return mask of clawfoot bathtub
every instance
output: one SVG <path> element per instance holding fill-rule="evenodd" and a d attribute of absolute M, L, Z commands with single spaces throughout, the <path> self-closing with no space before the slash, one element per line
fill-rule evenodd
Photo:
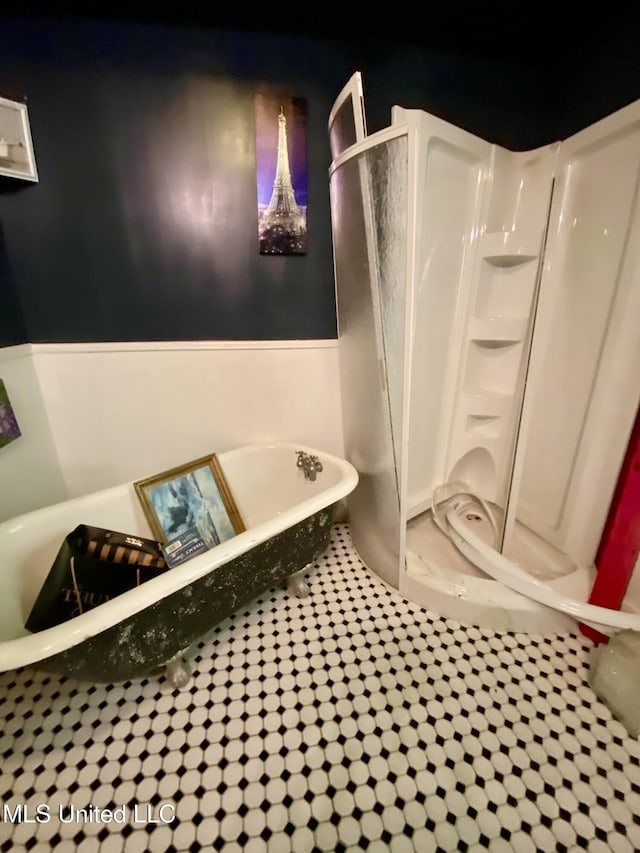
<path fill-rule="evenodd" d="M 327 548 L 337 503 L 354 489 L 359 478 L 356 471 L 346 460 L 299 445 L 281 443 L 248 445 L 217 455 L 246 528 L 244 532 L 71 620 L 31 635 L 23 625 L 65 535 L 81 522 L 153 539 L 132 483 L 123 484 L 22 515 L 0 524 L 0 671 L 26 666 L 94 682 L 114 682 L 142 677 L 166 665 L 168 678 L 177 686 L 188 678 L 181 654 L 220 621 L 268 589 L 289 579 L 294 593 L 305 594 L 301 571 Z M 314 477 L 300 461 L 315 457 Z"/>

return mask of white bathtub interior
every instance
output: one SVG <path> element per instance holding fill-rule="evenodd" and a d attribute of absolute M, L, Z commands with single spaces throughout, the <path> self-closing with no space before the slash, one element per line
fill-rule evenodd
<path fill-rule="evenodd" d="M 247 530 L 206 552 L 68 622 L 32 635 L 23 626 L 64 537 L 81 522 L 149 538 L 154 538 L 131 482 L 33 511 L 0 523 L 0 550 L 2 557 L 0 576 L 0 670 L 32 662 L 62 650 L 119 622 L 280 532 L 326 507 L 343 499 L 356 485 L 357 473 L 350 464 L 339 458 L 302 445 L 282 443 L 258 443 L 219 453 L 218 459 Z M 297 466 L 297 450 L 302 450 L 321 459 L 323 470 L 314 482 L 308 480 Z"/>
<path fill-rule="evenodd" d="M 360 552 L 366 563 L 418 603 L 470 624 L 498 628 L 526 625 L 531 632 L 577 629 L 575 619 L 522 598 L 474 566 L 434 529 L 429 517 L 434 490 L 445 482 L 462 481 L 492 506 L 500 527 L 495 549 L 564 594 L 585 601 L 593 584 L 595 556 L 640 398 L 640 338 L 635 317 L 640 316 L 640 102 L 634 103 L 566 140 L 529 152 L 511 152 L 480 139 L 425 112 L 394 107 L 391 127 L 346 150 L 332 165 L 332 182 L 341 172 L 344 196 L 360 193 L 364 204 L 363 229 L 373 247 L 384 246 L 390 235 L 403 246 L 394 266 L 358 282 L 358 270 L 351 270 L 351 301 L 379 314 L 370 331 L 379 334 L 377 362 L 349 352 L 348 341 L 360 321 L 359 313 L 340 314 L 340 284 L 348 262 L 346 247 L 336 256 L 341 369 L 353 385 L 362 375 L 379 386 L 395 416 L 389 423 L 397 473 L 398 557 L 394 572 L 376 566 L 376 553 Z M 343 411 L 346 444 L 354 462 L 371 452 L 370 436 L 378 429 L 373 415 L 366 429 L 347 405 Z M 388 148 L 391 132 L 404 137 L 404 149 L 388 164 L 386 181 L 369 168 L 376 150 Z M 370 199 L 382 184 L 388 199 L 382 216 Z M 629 595 L 622 606 L 635 613 L 640 607 Z M 332 217 L 340 204 L 332 195 Z"/>

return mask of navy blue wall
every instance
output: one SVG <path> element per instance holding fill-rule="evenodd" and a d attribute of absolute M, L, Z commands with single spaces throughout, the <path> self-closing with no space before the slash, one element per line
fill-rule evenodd
<path fill-rule="evenodd" d="M 20 344 L 27 341 L 27 335 L 19 299 L 16 290 L 8 255 L 6 250 L 4 232 L 0 220 L 0 347 Z M 6 186 L 3 192 L 10 193 L 12 187 Z"/>
<path fill-rule="evenodd" d="M 40 182 L 12 192 L 0 191 L 0 224 L 5 241 L 0 246 L 0 344 L 13 342 L 203 339 L 277 339 L 332 338 L 336 333 L 328 180 L 329 152 L 326 123 L 333 100 L 354 69 L 363 71 L 369 131 L 388 125 L 392 104 L 425 109 L 503 146 L 525 150 L 554 140 L 563 101 L 551 68 L 541 72 L 537 66 L 370 43 L 366 48 L 345 42 L 143 25 L 5 20 L 2 24 L 0 96 L 27 98 Z M 253 98 L 256 85 L 267 83 L 308 101 L 309 251 L 305 256 L 271 257 L 258 254 L 254 145 Z"/>
<path fill-rule="evenodd" d="M 329 207 L 326 179 L 328 160 L 325 126 L 330 104 L 328 86 L 319 88 L 309 67 L 308 47 L 295 44 L 285 46 L 291 62 L 288 75 L 277 69 L 279 45 L 273 40 L 275 76 L 262 67 L 270 53 L 250 39 L 190 31 L 174 33 L 163 28 L 61 24 L 44 27 L 32 23 L 19 27 L 9 43 L 18 46 L 13 57 L 2 50 L 0 77 L 26 94 L 40 181 L 20 192 L 0 196 L 0 217 L 5 233 L 5 250 L 17 285 L 29 341 L 196 339 L 327 338 L 335 335 Z M 309 250 L 307 256 L 267 257 L 258 255 L 253 112 L 255 80 L 281 84 L 284 91 L 309 99 Z"/>
<path fill-rule="evenodd" d="M 568 61 L 558 67 L 557 77 L 564 85 L 564 101 L 554 121 L 558 138 L 565 138 L 640 98 L 640 4 L 635 3 L 634 8 L 621 17 L 614 32 L 604 34 L 597 51 L 590 52 L 581 63 Z M 614 7 L 611 15 L 616 14 Z"/>

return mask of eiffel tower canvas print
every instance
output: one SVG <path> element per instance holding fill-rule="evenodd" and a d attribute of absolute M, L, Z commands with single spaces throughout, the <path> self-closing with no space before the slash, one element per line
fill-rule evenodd
<path fill-rule="evenodd" d="M 284 97 L 266 90 L 256 92 L 256 151 L 259 241 L 260 253 L 267 255 L 282 255 L 305 254 L 307 250 L 307 199 L 308 185 L 306 100 L 288 96 Z"/>

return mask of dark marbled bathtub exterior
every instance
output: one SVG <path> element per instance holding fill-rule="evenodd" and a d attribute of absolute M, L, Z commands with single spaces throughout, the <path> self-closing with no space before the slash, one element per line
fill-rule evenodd
<path fill-rule="evenodd" d="M 278 585 L 316 559 L 328 546 L 337 505 L 334 504 L 265 541 L 248 552 L 213 570 L 208 574 L 110 628 L 65 651 L 33 664 L 32 668 L 89 681 L 111 683 L 144 677 L 193 644 L 217 624 L 267 590 Z"/>

